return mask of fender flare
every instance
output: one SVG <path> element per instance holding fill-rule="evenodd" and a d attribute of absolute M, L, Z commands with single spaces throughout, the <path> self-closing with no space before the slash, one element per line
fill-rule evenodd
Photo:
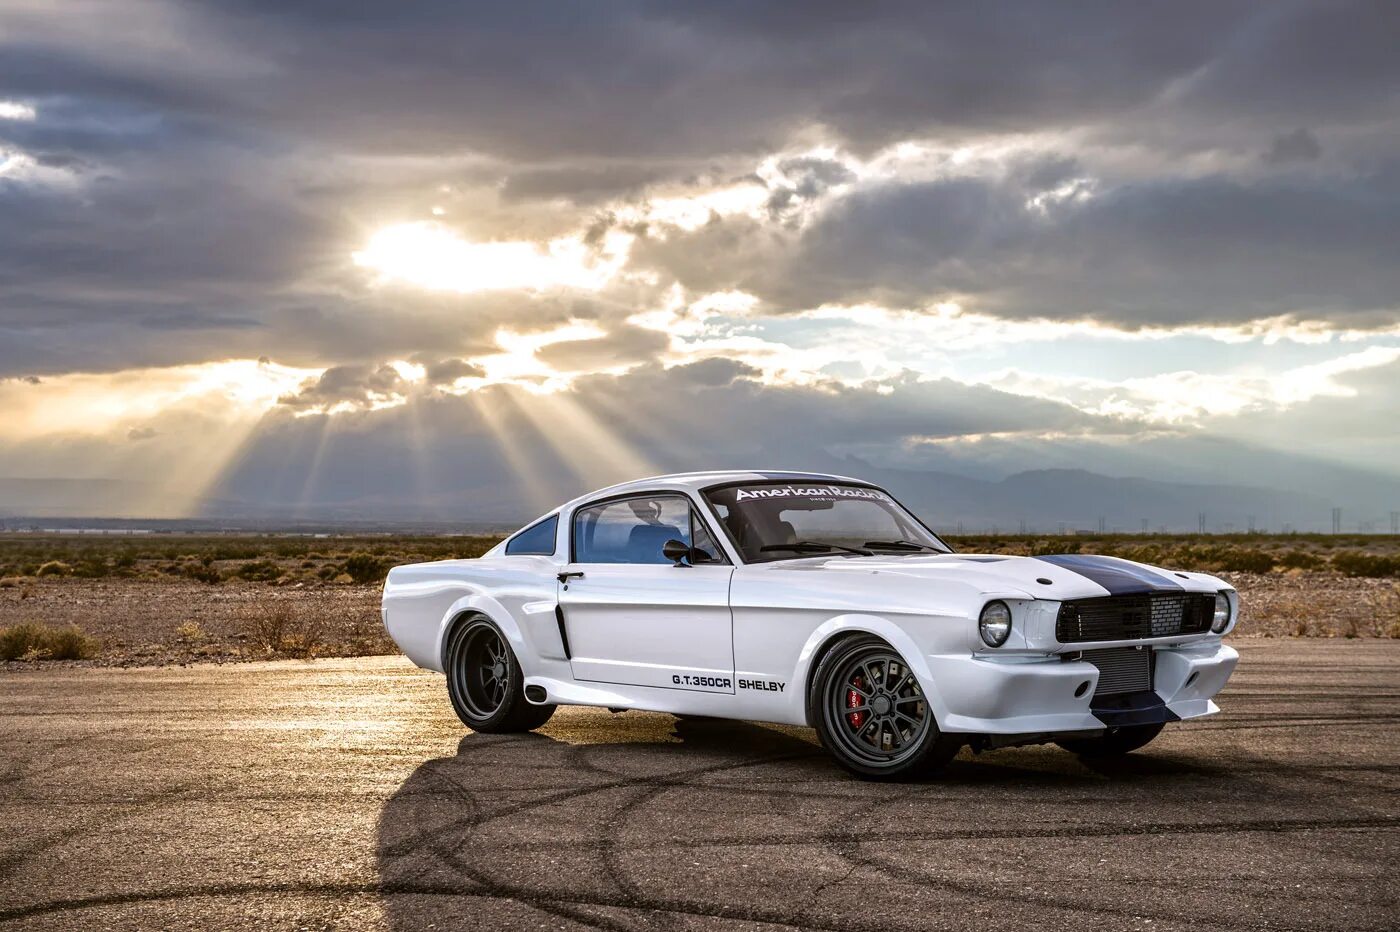
<path fill-rule="evenodd" d="M 483 615 L 495 624 L 506 638 L 523 672 L 531 654 L 519 624 L 509 611 L 495 599 L 482 592 L 473 592 L 459 598 L 452 603 L 439 624 L 434 655 L 438 660 L 440 667 L 445 671 L 446 663 L 445 651 L 450 630 L 464 615 L 473 614 Z"/>
<path fill-rule="evenodd" d="M 815 629 L 801 649 L 791 682 L 801 684 L 801 708 L 808 725 L 814 725 L 811 713 L 811 677 L 815 671 L 816 662 L 837 639 L 854 634 L 867 634 L 879 637 L 898 652 L 915 675 L 939 726 L 947 719 L 947 706 L 934 680 L 928 659 L 902 627 L 882 616 L 860 613 L 848 613 L 828 619 Z"/>

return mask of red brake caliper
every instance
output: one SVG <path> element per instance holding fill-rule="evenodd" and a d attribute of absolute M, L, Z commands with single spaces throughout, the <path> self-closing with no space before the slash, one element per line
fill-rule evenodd
<path fill-rule="evenodd" d="M 857 689 L 864 686 L 860 676 L 856 676 L 851 681 L 852 688 L 848 689 L 847 702 L 848 708 L 858 708 L 862 703 L 862 695 Z M 852 727 L 859 730 L 864 723 L 867 715 L 864 710 L 848 714 L 848 718 Z"/>

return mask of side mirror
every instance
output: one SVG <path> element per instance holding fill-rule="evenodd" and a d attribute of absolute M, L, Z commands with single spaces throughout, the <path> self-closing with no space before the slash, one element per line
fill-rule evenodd
<path fill-rule="evenodd" d="M 691 547 L 678 539 L 672 539 L 665 542 L 662 548 L 662 553 L 665 558 L 672 561 L 676 566 L 683 567 L 690 565 L 686 562 L 691 556 Z"/>

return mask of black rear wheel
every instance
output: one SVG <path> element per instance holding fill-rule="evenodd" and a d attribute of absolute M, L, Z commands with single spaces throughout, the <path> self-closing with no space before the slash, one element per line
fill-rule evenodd
<path fill-rule="evenodd" d="M 445 667 L 449 696 L 459 718 L 474 731 L 489 733 L 506 733 L 532 730 L 544 724 L 554 712 L 555 705 L 531 705 L 523 695 L 523 676 L 513 651 L 496 625 L 483 616 L 474 616 L 457 622 L 450 631 L 445 657 Z"/>
<path fill-rule="evenodd" d="M 1163 723 L 1109 728 L 1101 735 L 1089 738 L 1077 739 L 1063 739 L 1056 742 L 1061 748 L 1084 757 L 1108 757 L 1126 754 L 1145 746 L 1157 737 L 1164 727 Z"/>
<path fill-rule="evenodd" d="M 860 777 L 878 779 L 896 779 L 929 773 L 947 763 L 958 751 L 961 741 L 940 732 L 918 679 L 899 654 L 885 642 L 872 636 L 858 636 L 839 643 L 822 659 L 813 678 L 813 692 L 810 698 L 813 722 L 824 746 L 840 765 Z"/>

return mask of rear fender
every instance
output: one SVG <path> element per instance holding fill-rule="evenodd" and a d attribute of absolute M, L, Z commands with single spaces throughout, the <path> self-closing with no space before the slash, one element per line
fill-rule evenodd
<path fill-rule="evenodd" d="M 519 625 L 509 611 L 499 601 L 484 593 L 477 592 L 463 596 L 454 602 L 445 614 L 439 625 L 435 655 L 438 659 L 440 672 L 446 668 L 445 652 L 449 633 L 454 625 L 465 616 L 476 614 L 483 615 L 496 624 L 509 643 L 523 671 L 528 676 L 533 666 L 533 659 Z"/>

